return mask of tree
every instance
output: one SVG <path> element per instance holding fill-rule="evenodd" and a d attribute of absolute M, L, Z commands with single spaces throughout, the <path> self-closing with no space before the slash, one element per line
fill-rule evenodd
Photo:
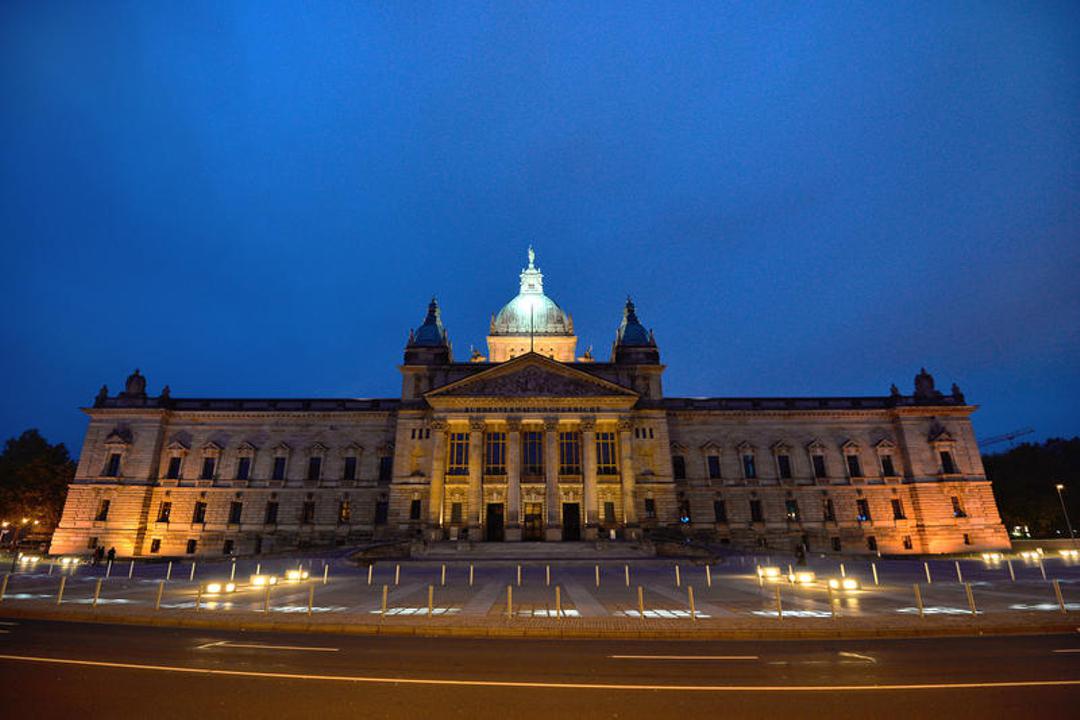
<path fill-rule="evenodd" d="M 1024 443 L 1003 453 L 987 455 L 983 459 L 986 472 L 993 485 L 994 492 L 1004 524 L 1010 530 L 1015 526 L 1028 526 L 1033 535 L 1044 537 L 1068 537 L 1065 520 L 1055 486 L 1058 482 L 1065 485 L 1064 498 L 1074 528 L 1080 517 L 1080 436 L 1069 439 L 1053 438 L 1040 445 Z"/>
<path fill-rule="evenodd" d="M 18 438 L 8 439 L 0 456 L 0 518 L 15 522 L 25 518 L 40 521 L 39 529 L 47 530 L 53 528 L 58 524 L 63 507 L 67 487 L 74 477 L 76 467 L 63 443 L 52 445 L 35 428 L 24 431 Z"/>

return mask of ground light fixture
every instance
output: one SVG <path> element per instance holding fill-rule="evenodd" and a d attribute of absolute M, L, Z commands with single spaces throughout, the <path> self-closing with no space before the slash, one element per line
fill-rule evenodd
<path fill-rule="evenodd" d="M 22 565 L 36 564 L 41 560 L 40 556 L 36 555 L 28 555 L 20 553 L 18 560 L 19 564 Z"/>
<path fill-rule="evenodd" d="M 816 576 L 813 571 L 795 571 L 788 575 L 789 580 L 792 584 L 805 585 L 810 585 L 815 582 Z"/>
<path fill-rule="evenodd" d="M 1062 549 L 1058 551 L 1061 556 L 1066 559 L 1072 560 L 1076 560 L 1080 559 L 1080 550 L 1074 549 Z"/>
<path fill-rule="evenodd" d="M 60 565 L 68 567 L 72 567 L 76 566 L 80 564 L 80 560 L 78 557 L 67 556 L 60 558 Z"/>
<path fill-rule="evenodd" d="M 293 582 L 297 582 L 308 579 L 310 573 L 306 570 L 298 569 L 286 570 L 285 576 L 286 580 Z"/>
<path fill-rule="evenodd" d="M 250 576 L 250 584 L 254 587 L 264 587 L 276 585 L 278 581 L 277 575 L 257 574 Z"/>
<path fill-rule="evenodd" d="M 780 580 L 783 575 L 780 568 L 776 566 L 758 566 L 757 571 L 758 574 L 761 578 L 772 581 Z"/>
<path fill-rule="evenodd" d="M 233 593 L 236 589 L 236 585 L 232 582 L 210 582 L 205 585 L 204 593 L 211 595 L 215 595 L 225 593 Z"/>
<path fill-rule="evenodd" d="M 984 562 L 991 563 L 1000 563 L 1004 557 L 1002 553 L 998 552 L 985 552 L 981 554 L 981 556 Z"/>
<path fill-rule="evenodd" d="M 837 590 L 851 591 L 858 590 L 860 587 L 859 583 L 855 578 L 849 577 L 845 577 L 843 578 L 828 578 L 828 585 L 830 589 Z"/>

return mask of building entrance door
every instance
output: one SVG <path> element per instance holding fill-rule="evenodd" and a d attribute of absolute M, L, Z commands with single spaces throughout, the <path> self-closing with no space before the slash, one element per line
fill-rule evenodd
<path fill-rule="evenodd" d="M 580 518 L 580 505 L 577 503 L 563 503 L 563 533 L 562 537 L 564 541 L 578 541 L 581 539 Z"/>
<path fill-rule="evenodd" d="M 504 540 L 504 505 L 501 503 L 488 503 L 486 513 L 486 541 L 500 542 Z"/>
<path fill-rule="evenodd" d="M 543 503 L 524 503 L 524 507 L 522 529 L 522 541 L 543 541 Z"/>

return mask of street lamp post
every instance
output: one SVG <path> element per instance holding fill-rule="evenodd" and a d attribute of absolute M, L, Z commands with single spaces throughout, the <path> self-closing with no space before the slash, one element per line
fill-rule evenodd
<path fill-rule="evenodd" d="M 1076 538 L 1068 513 L 1066 506 L 1063 499 L 1063 495 L 1064 485 L 1058 482 L 1055 486 L 1063 512 L 1072 544 L 1076 546 Z"/>

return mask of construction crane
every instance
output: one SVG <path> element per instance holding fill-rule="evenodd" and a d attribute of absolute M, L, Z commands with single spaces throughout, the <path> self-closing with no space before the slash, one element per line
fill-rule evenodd
<path fill-rule="evenodd" d="M 983 439 L 978 441 L 978 447 L 983 448 L 998 444 L 1005 442 L 1009 442 L 1012 448 L 1015 438 L 1035 433 L 1035 429 L 1029 427 L 1012 431 L 1011 432 Z"/>

